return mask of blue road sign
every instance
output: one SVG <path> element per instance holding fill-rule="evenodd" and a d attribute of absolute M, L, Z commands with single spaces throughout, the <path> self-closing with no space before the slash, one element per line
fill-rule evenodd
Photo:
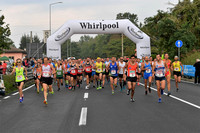
<path fill-rule="evenodd" d="M 177 40 L 175 44 L 177 48 L 178 46 L 178 48 L 182 47 L 183 43 L 181 40 Z"/>

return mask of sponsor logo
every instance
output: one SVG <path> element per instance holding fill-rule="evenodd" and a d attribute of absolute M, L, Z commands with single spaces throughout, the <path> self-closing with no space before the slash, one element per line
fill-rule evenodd
<path fill-rule="evenodd" d="M 140 48 L 147 49 L 151 48 L 147 46 L 142 46 Z"/>
<path fill-rule="evenodd" d="M 142 54 L 139 56 L 143 57 L 147 56 L 150 57 L 152 55 L 150 54 Z"/>
<path fill-rule="evenodd" d="M 82 29 L 102 29 L 104 31 L 107 29 L 115 29 L 119 28 L 119 23 L 118 22 L 111 24 L 105 24 L 101 22 L 97 23 L 84 22 L 80 22 L 80 25 Z"/>
<path fill-rule="evenodd" d="M 53 49 L 49 48 L 49 51 L 59 51 L 59 49 Z"/>
<path fill-rule="evenodd" d="M 63 29 L 59 32 L 59 34 L 55 37 L 55 41 L 59 41 L 66 37 L 69 33 L 70 32 L 70 28 L 68 27 Z"/>
<path fill-rule="evenodd" d="M 143 35 L 142 31 L 135 31 L 135 29 L 129 26 L 128 29 L 128 30 L 132 36 L 136 37 L 138 39 L 143 39 Z"/>

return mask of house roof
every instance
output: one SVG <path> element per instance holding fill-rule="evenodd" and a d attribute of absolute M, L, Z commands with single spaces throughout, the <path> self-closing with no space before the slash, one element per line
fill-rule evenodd
<path fill-rule="evenodd" d="M 27 54 L 27 52 L 21 49 L 16 48 L 11 46 L 10 49 L 4 49 L 3 52 L 6 53 L 20 53 Z"/>

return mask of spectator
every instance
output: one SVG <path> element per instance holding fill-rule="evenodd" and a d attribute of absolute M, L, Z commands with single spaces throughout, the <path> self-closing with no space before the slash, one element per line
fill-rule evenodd
<path fill-rule="evenodd" d="M 5 75 L 6 74 L 7 64 L 4 60 L 2 67 L 3 67 L 3 75 Z"/>
<path fill-rule="evenodd" d="M 199 85 L 200 81 L 200 60 L 198 59 L 197 59 L 195 64 L 193 65 L 195 68 L 195 79 L 194 83 L 197 84 L 197 82 Z M 198 80 L 198 82 L 196 81 Z"/>
<path fill-rule="evenodd" d="M 22 65 L 25 66 L 25 62 L 26 58 L 24 58 L 22 62 Z"/>

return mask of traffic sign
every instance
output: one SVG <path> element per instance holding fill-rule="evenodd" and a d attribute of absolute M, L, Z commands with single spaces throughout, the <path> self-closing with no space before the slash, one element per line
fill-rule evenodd
<path fill-rule="evenodd" d="M 181 40 L 177 40 L 175 44 L 177 48 L 178 47 L 179 48 L 183 46 L 183 42 Z"/>

